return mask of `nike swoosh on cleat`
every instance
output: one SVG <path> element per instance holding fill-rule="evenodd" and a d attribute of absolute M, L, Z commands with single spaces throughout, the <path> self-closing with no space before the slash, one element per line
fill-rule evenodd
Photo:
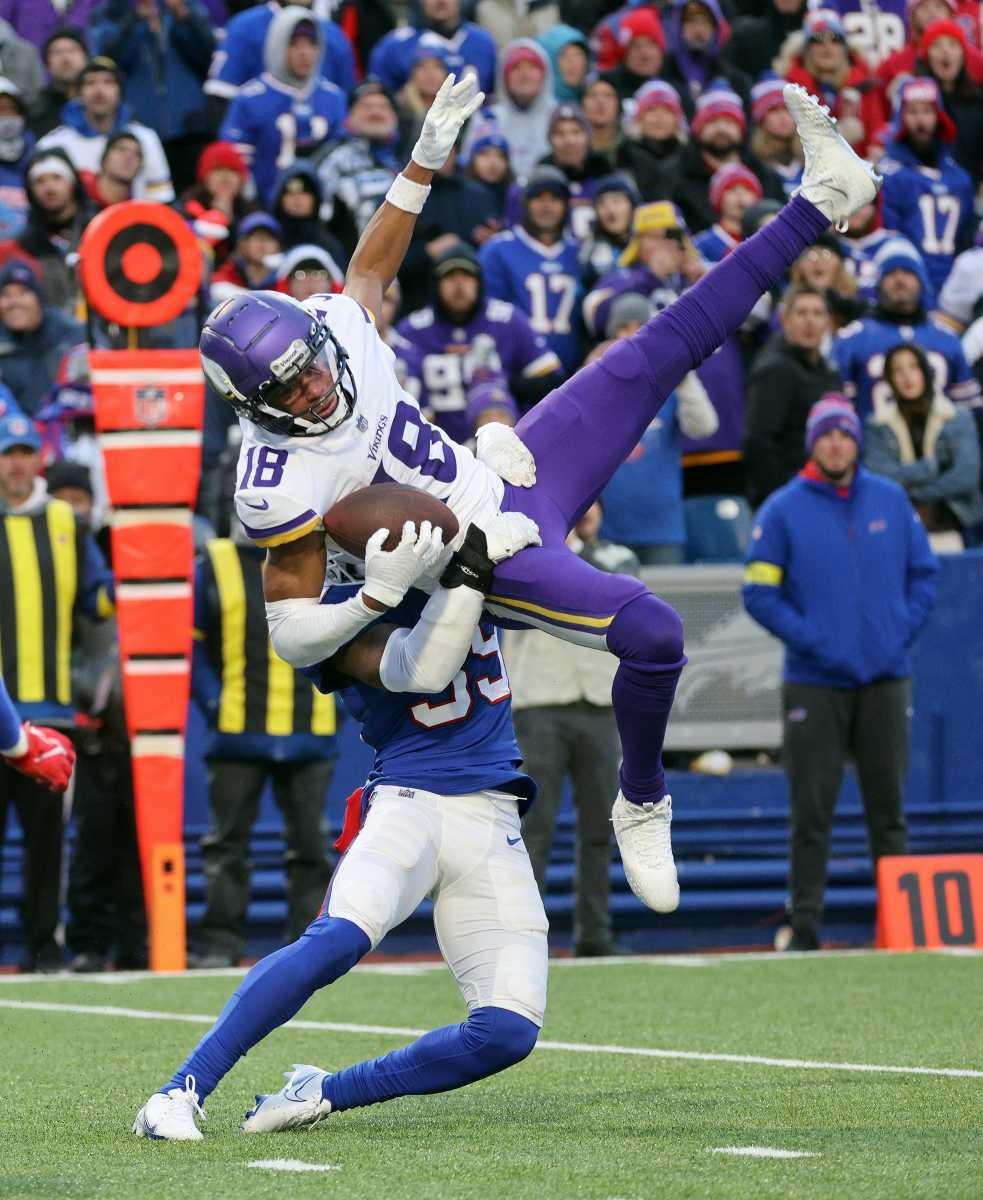
<path fill-rule="evenodd" d="M 266 500 L 256 503 L 249 502 L 244 500 L 243 503 L 253 509 L 264 511 L 269 508 L 269 502 Z"/>
<path fill-rule="evenodd" d="M 507 834 L 506 840 L 509 846 L 513 846 L 517 844 L 521 841 L 521 835 L 514 838 L 510 837 Z"/>
<path fill-rule="evenodd" d="M 297 1092 L 306 1084 L 316 1077 L 314 1072 L 299 1081 L 284 1092 L 285 1098 L 293 1102 L 306 1102 L 301 1098 L 289 1094 L 290 1091 Z"/>

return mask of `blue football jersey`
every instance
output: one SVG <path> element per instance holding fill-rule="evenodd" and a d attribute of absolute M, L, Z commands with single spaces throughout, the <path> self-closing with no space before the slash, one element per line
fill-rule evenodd
<path fill-rule="evenodd" d="M 907 37 L 907 0 L 825 0 L 822 4 L 814 7 L 830 8 L 839 13 L 846 28 L 850 45 L 859 52 L 871 67 L 875 67 L 887 56 L 904 47 Z"/>
<path fill-rule="evenodd" d="M 717 222 L 693 236 L 693 242 L 702 257 L 706 262 L 714 264 L 720 261 L 739 244 L 739 240 L 734 237 Z"/>
<path fill-rule="evenodd" d="M 267 73 L 244 86 L 228 108 L 219 133 L 220 138 L 234 143 L 247 159 L 262 203 L 268 207 L 272 204 L 275 185 L 279 174 L 299 157 L 309 154 L 340 132 L 342 122 L 347 112 L 347 100 L 339 87 L 320 79 L 309 91 L 302 92 L 286 87 Z"/>
<path fill-rule="evenodd" d="M 923 258 L 933 294 L 924 301 L 929 308 L 940 291 L 951 269 L 956 255 L 973 244 L 976 225 L 974 188 L 969 174 L 947 153 L 940 153 L 938 169 L 923 166 L 905 144 L 893 142 L 888 145 L 886 155 L 878 162 L 878 170 L 885 178 L 880 192 L 882 222 L 885 228 L 892 229 L 914 244 Z"/>
<path fill-rule="evenodd" d="M 849 262 L 857 279 L 859 291 L 870 304 L 876 303 L 880 271 L 877 255 L 885 243 L 899 236 L 896 231 L 883 228 L 878 228 L 859 238 L 853 239 L 841 236 L 840 242 L 849 255 Z"/>
<path fill-rule="evenodd" d="M 397 325 L 398 342 L 393 343 L 397 356 L 405 365 L 408 379 L 415 379 L 418 386 L 412 389 L 426 415 L 457 441 L 463 441 L 473 434 L 467 413 L 467 393 L 474 371 L 478 368 L 511 377 L 518 375 L 532 377 L 560 370 L 560 362 L 541 334 L 534 332 L 527 317 L 513 305 L 500 300 L 488 300 L 467 324 L 455 324 L 442 317 L 429 306 L 410 315 Z M 404 354 L 404 342 L 410 349 Z"/>
<path fill-rule="evenodd" d="M 463 21 L 453 36 L 446 37 L 435 31 L 406 26 L 394 30 L 383 37 L 371 51 L 368 74 L 378 78 L 393 91 L 401 90 L 409 78 L 418 48 L 432 47 L 437 50 L 451 72 L 459 76 L 469 65 L 476 72 L 481 90 L 490 97 L 495 90 L 496 50 L 494 39 L 486 30 L 469 21 Z"/>
<path fill-rule="evenodd" d="M 349 712 L 362 725 L 362 738 L 376 753 L 367 786 L 383 784 L 424 789 L 443 795 L 463 795 L 486 789 L 504 790 L 518 796 L 520 813 L 525 812 L 536 796 L 535 783 L 520 770 L 521 756 L 514 733 L 509 683 L 494 624 L 483 619 L 476 631 L 470 654 L 446 691 L 438 695 L 417 695 L 376 689 L 334 673 L 326 663 L 305 670 L 320 692 L 337 691 Z M 414 589 L 398 607 L 387 612 L 381 622 L 409 628 L 416 624 L 429 597 Z M 342 603 L 358 591 L 359 584 L 332 585 L 322 597 L 322 603 Z"/>
<path fill-rule="evenodd" d="M 955 403 L 970 404 L 978 402 L 980 394 L 979 385 L 968 364 L 958 337 L 929 320 L 913 325 L 901 325 L 873 318 L 850 323 L 833 340 L 833 357 L 861 418 L 865 420 L 888 394 L 888 386 L 882 379 L 886 353 L 902 342 L 915 342 L 925 352 L 932 367 L 936 383 Z"/>
<path fill-rule="evenodd" d="M 534 332 L 543 336 L 547 344 L 556 354 L 567 373 L 576 370 L 582 360 L 579 312 L 582 289 L 582 272 L 578 242 L 566 237 L 551 246 L 542 245 L 521 226 L 516 226 L 487 240 L 479 252 L 487 296 L 512 303 L 527 315 Z"/>
<path fill-rule="evenodd" d="M 264 71 L 264 46 L 269 26 L 281 6 L 273 0 L 233 15 L 227 25 L 221 42 L 213 57 L 203 90 L 208 94 L 230 99 L 236 95 L 240 87 Z M 320 19 L 325 48 L 321 66 L 321 74 L 327 81 L 335 83 L 347 97 L 356 84 L 354 52 L 348 38 L 333 21 Z"/>

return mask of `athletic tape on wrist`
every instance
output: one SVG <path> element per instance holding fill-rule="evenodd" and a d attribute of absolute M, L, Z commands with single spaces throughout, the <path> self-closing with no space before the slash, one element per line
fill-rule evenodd
<path fill-rule="evenodd" d="M 408 179 L 402 174 L 398 174 L 391 185 L 386 195 L 387 202 L 396 207 L 409 213 L 416 214 L 420 213 L 431 191 L 430 185 L 422 185 Z"/>

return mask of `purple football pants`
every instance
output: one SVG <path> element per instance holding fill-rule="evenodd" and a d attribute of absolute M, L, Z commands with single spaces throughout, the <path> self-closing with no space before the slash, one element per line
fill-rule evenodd
<path fill-rule="evenodd" d="M 714 267 L 700 281 L 628 339 L 616 343 L 598 361 L 581 369 L 522 418 L 516 431 L 536 458 L 538 482 L 530 489 L 506 485 L 503 510 L 525 512 L 540 525 L 543 547 L 526 549 L 497 567 L 487 607 L 502 625 L 535 625 L 564 639 L 608 649 L 621 660 L 611 695 L 622 744 L 621 788 L 627 799 L 639 803 L 658 801 L 667 793 L 660 754 L 676 685 L 684 663 L 682 622 L 677 613 L 636 579 L 594 569 L 565 545 L 566 535 L 632 451 L 672 390 L 741 325 L 760 296 L 778 283 L 801 252 L 829 227 L 829 221 L 809 202 L 798 196 L 770 223 Z"/>

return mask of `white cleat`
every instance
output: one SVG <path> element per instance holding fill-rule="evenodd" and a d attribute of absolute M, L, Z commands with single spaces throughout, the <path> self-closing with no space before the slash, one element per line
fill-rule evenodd
<path fill-rule="evenodd" d="M 814 204 L 843 233 L 848 219 L 857 209 L 874 201 L 883 178 L 867 163 L 862 160 L 839 133 L 827 108 L 798 84 L 786 84 L 783 93 L 786 106 L 793 117 L 804 152 L 804 169 L 802 182 L 795 192 Z"/>
<path fill-rule="evenodd" d="M 612 820 L 627 880 L 634 894 L 656 912 L 669 913 L 678 908 L 680 895 L 671 842 L 671 797 L 667 795 L 660 803 L 637 804 L 628 801 L 619 790 L 612 812 Z"/>
<path fill-rule="evenodd" d="M 133 1134 L 155 1140 L 184 1141 L 202 1140 L 203 1136 L 195 1121 L 196 1114 L 204 1121 L 205 1115 L 199 1101 L 194 1077 L 189 1075 L 186 1079 L 184 1089 L 174 1088 L 167 1092 L 155 1092 L 137 1114 L 132 1129 Z"/>
<path fill-rule="evenodd" d="M 331 1111 L 331 1103 L 322 1097 L 322 1082 L 330 1073 L 310 1065 L 294 1064 L 292 1071 L 284 1072 L 286 1086 L 273 1095 L 256 1095 L 256 1106 L 246 1114 L 240 1129 L 246 1133 L 268 1133 L 313 1126 L 327 1117 Z"/>

